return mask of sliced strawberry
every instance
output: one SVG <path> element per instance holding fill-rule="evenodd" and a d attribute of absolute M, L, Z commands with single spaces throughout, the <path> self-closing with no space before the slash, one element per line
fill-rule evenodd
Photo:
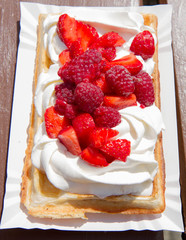
<path fill-rule="evenodd" d="M 108 166 L 108 163 L 105 157 L 101 154 L 99 150 L 91 147 L 88 147 L 84 149 L 81 153 L 81 158 L 90 164 L 95 166 L 102 167 Z"/>
<path fill-rule="evenodd" d="M 77 40 L 77 34 L 76 36 L 77 26 L 77 21 L 73 18 L 67 15 L 68 14 L 64 14 L 60 16 L 57 25 L 57 33 L 59 37 L 65 44 L 69 49 L 72 43 L 73 42 Z"/>
<path fill-rule="evenodd" d="M 59 60 L 62 65 L 63 65 L 71 60 L 70 53 L 71 52 L 67 49 L 63 50 L 59 55 Z"/>
<path fill-rule="evenodd" d="M 125 139 L 115 139 L 117 140 L 112 140 L 107 143 L 102 147 L 100 149 L 104 152 L 110 156 L 114 157 L 115 159 L 120 160 L 126 162 L 126 157 L 130 155 L 131 148 L 130 145 L 130 141 L 129 141 Z"/>
<path fill-rule="evenodd" d="M 84 51 L 81 45 L 81 44 L 80 40 L 76 40 L 78 41 L 74 41 L 71 45 L 71 46 L 69 50 L 70 52 L 70 56 L 73 60 L 73 58 L 79 56 L 77 55 L 81 55 Z"/>
<path fill-rule="evenodd" d="M 77 134 L 79 140 L 83 147 L 87 146 L 88 143 L 87 140 L 91 131 L 95 128 L 95 124 L 92 116 L 88 113 L 83 113 L 79 115 L 72 120 L 72 124 Z"/>
<path fill-rule="evenodd" d="M 95 41 L 91 47 L 92 48 L 97 48 L 98 46 L 106 48 L 111 47 L 117 47 L 122 46 L 125 42 L 125 41 L 118 33 L 114 32 L 108 32 L 104 34 L 99 38 Z"/>
<path fill-rule="evenodd" d="M 102 73 L 99 78 L 94 81 L 93 84 L 97 85 L 96 86 L 100 87 L 103 93 L 108 94 L 110 93 L 110 90 L 107 83 L 105 78 L 105 74 L 103 73 Z"/>
<path fill-rule="evenodd" d="M 92 146 L 96 148 L 100 148 L 101 147 L 105 144 L 111 139 L 119 134 L 120 133 L 116 130 L 109 128 L 97 128 L 95 129 L 91 132 L 89 137 L 89 141 Z"/>
<path fill-rule="evenodd" d="M 80 40 L 81 46 L 84 51 L 86 51 L 89 46 L 99 38 L 99 36 L 95 28 L 91 26 L 80 21 L 77 21 L 77 39 Z"/>
<path fill-rule="evenodd" d="M 132 54 L 123 57 L 119 59 L 113 61 L 109 63 L 108 63 L 110 67 L 117 65 L 121 65 L 128 69 L 128 70 L 132 75 L 136 75 L 138 73 L 142 70 L 143 64 L 137 59 L 135 55 L 131 53 Z"/>
<path fill-rule="evenodd" d="M 68 151 L 72 153 L 74 155 L 79 155 L 81 152 L 81 147 L 80 147 L 78 139 L 75 131 L 73 127 L 71 126 L 67 126 L 67 127 L 61 130 L 58 135 L 58 138 L 62 144 L 66 147 Z"/>
<path fill-rule="evenodd" d="M 57 24 L 57 32 L 60 39 L 65 43 L 68 48 L 70 48 L 73 42 L 78 41 L 80 41 L 81 50 L 86 51 L 89 46 L 96 40 L 97 40 L 99 36 L 95 28 L 91 26 L 80 21 L 78 21 L 66 14 L 64 14 L 60 16 Z"/>
<path fill-rule="evenodd" d="M 104 99 L 104 105 L 110 107 L 114 108 L 118 110 L 131 106 L 136 106 L 137 104 L 136 98 L 135 94 L 130 94 L 130 95 L 126 97 L 120 96 L 105 96 Z"/>
<path fill-rule="evenodd" d="M 47 108 L 44 115 L 45 120 L 45 124 L 46 130 L 47 133 L 50 138 L 57 138 L 58 135 L 60 131 L 64 128 L 69 125 L 69 121 L 65 117 L 58 114 L 56 110 L 55 110 L 53 106 L 52 106 L 48 108 Z"/>

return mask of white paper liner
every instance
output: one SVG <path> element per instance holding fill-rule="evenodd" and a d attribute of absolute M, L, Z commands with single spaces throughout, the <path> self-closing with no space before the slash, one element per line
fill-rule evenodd
<path fill-rule="evenodd" d="M 21 19 L 20 23 L 21 27 L 20 38 L 20 42 L 18 51 L 16 77 L 15 81 L 14 96 L 8 157 L 7 172 L 6 191 L 4 201 L 4 207 L 0 227 L 1 229 L 12 228 L 24 228 L 29 229 L 33 228 L 50 229 L 90 231 L 109 231 L 138 230 L 161 230 L 184 231 L 181 209 L 179 177 L 179 167 L 177 137 L 177 130 L 175 100 L 175 94 L 173 64 L 171 41 L 171 19 L 172 9 L 170 5 L 145 6 L 132 8 L 133 11 L 148 13 L 152 13 L 158 16 L 159 65 L 161 89 L 161 100 L 162 98 L 161 108 L 166 129 L 163 133 L 163 141 L 166 170 L 166 209 L 162 214 L 156 215 L 138 215 L 124 216 L 120 214 L 88 214 L 89 220 L 74 219 L 55 220 L 34 218 L 26 214 L 24 207 L 20 203 L 20 192 L 21 178 L 23 166 L 23 160 L 25 156 L 25 150 L 27 146 L 27 129 L 29 125 L 32 99 L 32 90 L 36 43 L 37 36 L 36 31 L 38 16 L 41 13 L 60 12 L 70 7 L 63 7 L 21 2 Z M 131 10 L 131 8 L 112 8 L 112 10 L 119 11 Z M 111 8 L 103 8 L 106 10 Z"/>

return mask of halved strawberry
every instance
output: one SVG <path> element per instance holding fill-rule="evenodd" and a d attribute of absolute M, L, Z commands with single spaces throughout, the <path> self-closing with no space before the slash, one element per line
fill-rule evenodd
<path fill-rule="evenodd" d="M 80 41 L 80 45 L 83 50 L 84 51 L 88 50 L 87 49 L 99 36 L 95 28 L 91 26 L 80 21 L 78 21 L 66 14 L 64 14 L 60 16 L 57 24 L 57 32 L 59 37 L 65 44 L 68 48 L 70 48 L 72 43 L 76 41 Z"/>
<path fill-rule="evenodd" d="M 76 132 L 81 145 L 84 147 L 87 146 L 88 142 L 88 140 L 87 142 L 90 132 L 95 128 L 95 124 L 92 116 L 88 113 L 83 113 L 79 115 L 72 120 L 72 124 Z"/>
<path fill-rule="evenodd" d="M 93 84 L 101 88 L 102 92 L 106 94 L 109 94 L 110 92 L 110 90 L 107 83 L 105 78 L 105 74 L 103 73 L 102 73 L 99 78 L 94 81 Z"/>
<path fill-rule="evenodd" d="M 91 147 L 88 147 L 84 149 L 81 153 L 81 158 L 90 164 L 95 166 L 102 167 L 108 166 L 108 163 L 105 157 L 101 154 L 99 150 Z"/>
<path fill-rule="evenodd" d="M 59 60 L 62 65 L 63 65 L 71 60 L 70 53 L 71 52 L 67 49 L 63 50 L 59 55 Z"/>
<path fill-rule="evenodd" d="M 68 14 L 64 14 L 60 16 L 57 25 L 57 33 L 59 37 L 65 44 L 69 49 L 72 43 L 73 42 L 77 40 L 76 29 L 77 31 L 77 22 L 74 18 L 70 17 Z"/>
<path fill-rule="evenodd" d="M 80 21 L 77 21 L 77 39 L 80 40 L 81 46 L 84 51 L 86 51 L 89 46 L 99 38 L 99 36 L 95 28 L 91 26 Z"/>
<path fill-rule="evenodd" d="M 111 139 L 119 134 L 120 133 L 116 130 L 109 128 L 95 128 L 90 134 L 89 139 L 90 145 L 91 145 L 96 148 L 100 148 L 101 147 L 105 144 Z"/>
<path fill-rule="evenodd" d="M 105 96 L 104 99 L 104 105 L 110 107 L 114 108 L 118 110 L 131 106 L 136 106 L 137 104 L 136 98 L 135 94 L 130 94 L 130 95 L 126 97 L 120 96 Z"/>
<path fill-rule="evenodd" d="M 60 131 L 64 128 L 69 125 L 69 120 L 63 116 L 59 115 L 52 105 L 51 107 L 47 108 L 44 115 L 46 131 L 49 137 L 52 138 L 57 138 L 58 135 Z"/>
<path fill-rule="evenodd" d="M 143 64 L 137 59 L 135 55 L 131 53 L 131 54 L 128 55 L 121 58 L 108 63 L 109 66 L 111 67 L 117 65 L 121 65 L 128 69 L 129 72 L 133 75 L 135 75 L 141 71 L 143 67 Z"/>
<path fill-rule="evenodd" d="M 117 140 L 112 140 L 108 142 L 102 147 L 100 149 L 104 152 L 110 156 L 114 157 L 115 159 L 120 160 L 125 162 L 127 157 L 128 156 L 130 155 L 131 147 L 130 141 L 129 141 L 125 139 L 115 139 Z"/>
<path fill-rule="evenodd" d="M 73 127 L 71 126 L 67 126 L 67 127 L 61 130 L 58 135 L 58 138 L 62 144 L 66 147 L 68 151 L 72 153 L 74 155 L 79 155 L 81 152 L 81 147 L 80 147 L 78 139 L 75 131 Z"/>
<path fill-rule="evenodd" d="M 105 48 L 112 47 L 117 47 L 122 46 L 125 42 L 125 41 L 118 33 L 111 31 L 113 32 L 108 32 L 104 34 L 95 41 L 91 47 L 92 48 L 96 48 L 100 46 Z"/>

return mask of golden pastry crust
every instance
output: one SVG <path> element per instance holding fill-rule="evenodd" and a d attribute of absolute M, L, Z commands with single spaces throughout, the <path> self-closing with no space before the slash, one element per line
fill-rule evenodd
<path fill-rule="evenodd" d="M 22 178 L 21 201 L 26 207 L 29 214 L 36 217 L 45 218 L 82 218 L 86 219 L 86 213 L 110 213 L 133 214 L 155 214 L 163 212 L 165 208 L 165 198 L 164 194 L 165 190 L 165 170 L 162 143 L 162 134 L 159 134 L 155 149 L 155 158 L 159 164 L 158 171 L 153 183 L 153 191 L 151 196 L 135 196 L 133 195 L 111 196 L 104 199 L 100 199 L 93 195 L 73 194 L 64 192 L 54 187 L 48 180 L 45 174 L 41 172 L 32 165 L 31 159 L 31 155 L 35 133 L 39 125 L 42 121 L 36 113 L 34 104 L 32 104 L 32 110 L 30 118 L 30 124 L 28 132 L 28 145 L 25 158 Z M 48 69 L 50 65 L 50 61 L 43 46 L 43 36 L 42 23 L 47 15 L 39 15 L 37 50 L 33 90 L 36 88 L 38 76 L 43 69 Z M 154 84 L 155 94 L 155 103 L 160 109 L 160 88 L 158 64 L 158 43 L 157 43 L 154 56 L 155 66 L 154 71 L 152 75 Z M 143 14 L 145 25 L 151 26 L 157 31 L 157 16 L 150 14 Z"/>

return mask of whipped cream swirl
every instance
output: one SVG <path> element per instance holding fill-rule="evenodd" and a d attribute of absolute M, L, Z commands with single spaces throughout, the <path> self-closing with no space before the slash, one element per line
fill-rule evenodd
<path fill-rule="evenodd" d="M 37 168 L 45 172 L 49 180 L 55 187 L 72 193 L 87 194 L 94 194 L 101 198 L 103 198 L 111 195 L 130 194 L 150 194 L 152 190 L 152 182 L 157 170 L 157 162 L 154 158 L 154 147 L 156 142 L 157 136 L 163 127 L 163 123 L 160 111 L 157 107 L 153 106 L 143 109 L 138 106 L 133 106 L 120 111 L 122 118 L 122 123 L 115 127 L 119 132 L 118 138 L 125 138 L 131 141 L 131 153 L 126 162 L 116 160 L 106 167 L 95 167 L 90 165 L 79 157 L 72 155 L 58 139 L 52 139 L 47 136 L 44 124 L 41 124 L 35 136 L 34 143 L 34 147 L 32 153 L 32 162 Z"/>

